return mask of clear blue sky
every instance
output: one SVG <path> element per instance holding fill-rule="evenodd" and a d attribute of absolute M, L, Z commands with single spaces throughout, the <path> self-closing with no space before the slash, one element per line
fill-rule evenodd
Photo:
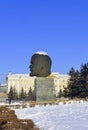
<path fill-rule="evenodd" d="M 71 67 L 75 67 L 74 68 L 79 70 L 81 63 L 87 63 L 88 61 L 88 0 L 0 0 L 0 62 L 0 82 L 2 82 L 2 78 L 6 76 L 10 70 L 13 73 L 30 73 L 29 70 L 28 65 L 29 67 L 31 57 L 35 52 L 40 51 L 44 51 L 48 53 L 52 60 L 52 71 L 54 72 L 58 72 L 62 74 L 67 74 Z"/>

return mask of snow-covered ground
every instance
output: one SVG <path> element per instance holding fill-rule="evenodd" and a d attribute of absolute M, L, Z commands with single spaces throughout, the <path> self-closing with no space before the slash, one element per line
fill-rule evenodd
<path fill-rule="evenodd" d="M 77 102 L 65 103 L 67 104 L 59 103 L 58 105 L 54 105 L 38 106 L 28 108 L 20 109 L 15 109 L 15 112 L 19 119 L 20 118 L 25 119 L 29 119 L 29 118 L 33 120 L 36 125 L 42 130 L 88 130 L 88 102 L 87 102 L 79 101 L 81 102 Z"/>

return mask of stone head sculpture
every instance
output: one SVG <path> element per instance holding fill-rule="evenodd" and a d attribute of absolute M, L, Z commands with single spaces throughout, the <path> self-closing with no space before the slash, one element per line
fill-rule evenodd
<path fill-rule="evenodd" d="M 47 53 L 43 52 L 36 52 L 36 53 L 32 55 L 31 59 L 31 63 L 29 67 L 31 72 L 30 75 L 31 76 L 44 77 L 46 77 L 50 75 L 51 73 L 51 66 L 52 62 L 50 57 L 49 57 Z"/>

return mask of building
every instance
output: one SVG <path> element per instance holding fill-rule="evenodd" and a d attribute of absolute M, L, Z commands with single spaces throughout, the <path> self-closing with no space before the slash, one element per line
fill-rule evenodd
<path fill-rule="evenodd" d="M 5 84 L 0 84 L 0 93 L 6 93 L 7 91 L 7 85 Z"/>
<path fill-rule="evenodd" d="M 0 102 L 2 102 L 6 101 L 7 97 L 7 85 L 5 84 L 0 84 Z"/>
<path fill-rule="evenodd" d="M 61 74 L 60 74 L 57 72 L 58 73 L 54 72 L 49 76 L 54 78 L 54 85 L 56 93 L 56 95 L 57 97 L 61 89 L 61 91 L 63 91 L 65 87 L 66 88 L 68 84 L 68 81 L 70 77 L 69 75 Z"/>
<path fill-rule="evenodd" d="M 8 87 L 7 93 L 9 93 L 11 87 L 16 90 L 19 95 L 22 89 L 27 93 L 28 93 L 28 92 L 30 89 L 30 87 L 33 91 L 34 89 L 34 81 L 35 77 L 30 77 L 29 74 L 13 74 L 9 73 L 7 77 L 7 89 Z"/>
<path fill-rule="evenodd" d="M 7 77 L 7 89 L 8 87 L 7 93 L 9 93 L 11 87 L 16 90 L 19 95 L 22 89 L 22 87 L 27 94 L 30 88 L 33 90 L 34 90 L 34 79 L 37 77 L 33 76 L 35 77 L 30 77 L 29 74 L 13 74 L 9 73 Z M 50 73 L 52 74 L 47 78 L 53 78 L 54 80 L 54 82 L 55 92 L 57 96 L 59 92 L 61 89 L 63 92 L 64 87 L 67 87 L 67 85 L 69 77 L 68 75 L 65 75 L 53 72 L 54 73 Z"/>

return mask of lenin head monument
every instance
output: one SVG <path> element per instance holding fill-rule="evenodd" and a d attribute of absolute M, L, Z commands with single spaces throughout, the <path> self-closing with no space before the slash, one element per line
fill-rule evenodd
<path fill-rule="evenodd" d="M 29 67 L 30 69 L 30 76 L 36 76 L 34 83 L 34 85 L 35 89 L 34 87 L 35 93 L 34 91 L 35 95 L 35 100 L 38 101 L 48 101 L 55 100 L 54 89 L 54 79 L 49 76 L 51 73 L 51 69 L 52 61 L 49 55 L 45 52 L 39 51 L 41 52 L 36 52 L 36 53 L 32 55 Z"/>

